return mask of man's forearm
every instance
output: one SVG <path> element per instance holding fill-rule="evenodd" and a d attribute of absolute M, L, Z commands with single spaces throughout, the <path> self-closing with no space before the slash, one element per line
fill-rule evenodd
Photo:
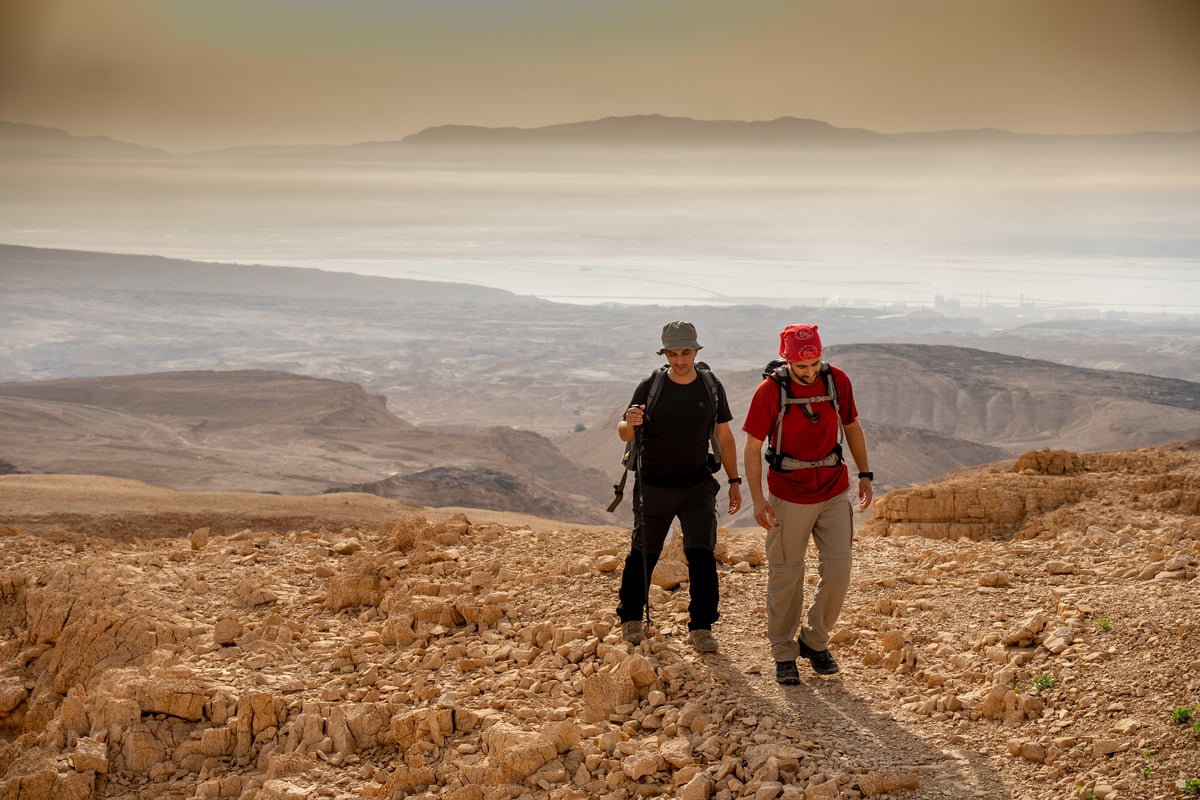
<path fill-rule="evenodd" d="M 736 443 L 727 423 L 723 423 L 717 426 L 717 440 L 721 448 L 721 463 L 727 478 L 737 478 L 740 474 L 738 470 Z"/>
<path fill-rule="evenodd" d="M 765 497 L 762 485 L 762 441 L 747 437 L 743 453 L 743 464 L 745 472 L 745 481 L 755 502 L 763 501 Z"/>
<path fill-rule="evenodd" d="M 856 422 L 844 428 L 846 442 L 857 468 L 861 472 L 870 472 L 870 468 L 865 434 L 860 423 Z"/>

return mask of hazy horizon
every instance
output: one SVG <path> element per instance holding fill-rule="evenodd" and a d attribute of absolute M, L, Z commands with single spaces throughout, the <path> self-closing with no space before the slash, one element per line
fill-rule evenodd
<path fill-rule="evenodd" d="M 783 157 L 719 153 L 596 159 L 491 156 L 471 161 L 439 154 L 389 161 L 358 153 L 335 164 L 282 159 L 234 163 L 200 157 L 136 164 L 63 157 L 0 162 L 0 241 L 33 246 L 151 254 L 208 261 L 273 264 L 480 284 L 569 302 L 710 303 L 781 300 L 822 304 L 1011 305 L 1200 313 L 1200 152 L 1148 136 L 1141 151 L 1120 155 L 1079 142 L 1016 154 L 973 139 L 948 150 L 929 145 L 892 152 L 798 150 Z M 637 115 L 748 121 L 789 117 L 881 132 L 991 129 L 1052 134 L 1200 130 L 1200 4 L 1192 0 L 863 0 L 849 4 L 822 0 L 694 0 L 477 3 L 472 0 L 297 2 L 290 0 L 16 0 L 0 5 L 0 119 L 186 153 L 229 147 L 393 141 L 442 124 L 530 128 Z"/>
<path fill-rule="evenodd" d="M 1200 315 L 1200 182 L 1148 176 L 1071 177 L 988 172 L 931 174 L 927 169 L 862 174 L 829 169 L 824 172 L 658 168 L 618 174 L 588 165 L 549 168 L 413 164 L 250 166 L 105 163 L 61 165 L 9 164 L 7 185 L 0 195 L 0 243 L 161 256 L 213 262 L 304 267 L 387 277 L 470 283 L 568 303 L 738 304 L 937 307 L 949 314 L 999 305 L 1051 312 L 1085 309 Z"/>
<path fill-rule="evenodd" d="M 395 139 L 442 124 L 531 127 L 613 116 L 660 114 L 705 119 L 759 120 L 790 116 L 885 132 L 992 128 L 1036 133 L 1104 133 L 1200 130 L 1200 4 L 1187 0 L 865 0 L 859 2 L 684 0 L 553 3 L 529 0 L 492 4 L 461 0 L 421 0 L 399 4 L 352 0 L 331 4 L 277 0 L 110 0 L 12 0 L 0 6 L 0 119 L 59 128 L 84 136 L 107 136 L 176 152 L 255 144 L 349 143 Z"/>
<path fill-rule="evenodd" d="M 474 132 L 508 135 L 513 133 L 538 134 L 564 128 L 656 119 L 720 125 L 732 123 L 750 126 L 790 120 L 814 123 L 838 134 L 860 134 L 879 135 L 878 144 L 883 147 L 905 147 L 907 137 L 923 137 L 927 142 L 933 137 L 980 134 L 1012 135 L 1042 144 L 1069 139 L 1092 142 L 1098 139 L 1116 141 L 1125 137 L 1152 136 L 1185 136 L 1200 134 L 1200 127 L 1171 130 L 1133 127 L 1127 130 L 1106 132 L 1018 130 L 997 127 L 889 130 L 833 125 L 825 120 L 787 115 L 755 119 L 702 118 L 648 112 L 583 119 L 563 119 L 531 126 L 437 123 L 382 139 L 335 141 L 317 141 L 300 144 L 277 141 L 247 141 L 200 149 L 171 150 L 131 139 L 124 139 L 102 132 L 83 134 L 76 130 L 17 119 L 0 118 L 0 124 L 30 129 L 29 135 L 36 137 L 44 133 L 57 137 L 55 142 L 70 141 L 98 146 L 98 142 L 133 146 L 161 153 L 163 157 L 183 159 L 221 157 L 253 159 L 257 155 L 278 159 L 280 163 L 312 153 L 334 158 L 344 149 L 343 157 L 350 160 L 371 161 L 361 149 L 376 146 L 410 146 L 414 148 L 430 147 L 429 140 L 422 135 L 446 133 L 444 143 L 432 147 L 462 147 L 453 138 L 455 129 L 468 129 Z M 388 156 L 411 164 L 421 160 L 421 149 L 391 151 Z M 469 148 L 505 147 L 514 141 L 501 138 L 489 142 L 482 139 L 465 146 Z M 527 147 L 544 146 L 548 143 L 531 138 L 522 144 Z M 793 147 L 801 149 L 806 146 L 798 133 Z M 595 146 L 598 140 L 594 138 L 577 146 Z M 836 146 L 854 146 L 852 139 Z M 19 159 L 40 157 L 17 154 Z M 140 160 L 152 157 L 147 154 L 138 154 Z M 868 158 L 878 157 L 867 149 Z"/>

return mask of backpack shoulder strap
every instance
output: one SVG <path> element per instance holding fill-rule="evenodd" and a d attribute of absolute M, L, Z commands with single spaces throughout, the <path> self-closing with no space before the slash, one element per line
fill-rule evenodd
<path fill-rule="evenodd" d="M 769 362 L 763 372 L 763 376 L 775 382 L 779 389 L 779 407 L 772 436 L 768 444 L 774 448 L 782 448 L 782 443 L 781 439 L 783 419 L 788 409 L 788 390 L 790 383 L 790 376 L 787 366 L 787 361 L 776 361 Z"/>
<path fill-rule="evenodd" d="M 780 388 L 780 404 L 771 443 L 776 448 L 781 448 L 783 420 L 790 405 L 798 405 L 810 421 L 816 422 L 816 416 L 812 409 L 812 403 L 826 401 L 830 402 L 833 408 L 838 427 L 838 443 L 843 441 L 843 430 L 841 421 L 839 400 L 831 366 L 828 362 L 823 362 L 820 368 L 820 373 L 825 389 L 825 395 L 820 397 L 802 398 L 793 398 L 788 394 L 791 381 L 786 360 L 769 362 L 763 373 L 764 377 L 774 380 Z"/>
<path fill-rule="evenodd" d="M 713 454 L 719 459 L 721 455 L 721 448 L 716 433 L 718 423 L 720 394 L 719 389 L 719 381 L 708 365 L 702 362 L 697 362 L 696 368 L 709 393 L 713 415 L 710 430 L 710 447 Z"/>
<path fill-rule="evenodd" d="M 634 451 L 634 440 L 625 443 L 621 461 L 623 469 L 619 482 L 613 485 L 614 498 L 607 509 L 611 513 L 620 504 L 629 471 L 636 471 L 637 466 L 636 455 Z M 645 405 L 645 418 L 649 419 L 650 411 L 659 396 L 668 367 L 664 365 L 649 376 L 650 384 Z"/>
<path fill-rule="evenodd" d="M 835 418 L 838 428 L 838 445 L 840 446 L 844 439 L 844 430 L 840 410 L 840 405 L 836 385 L 833 376 L 831 365 L 827 362 L 823 362 L 821 369 L 821 374 L 823 375 L 826 388 L 826 393 L 834 410 Z"/>
<path fill-rule="evenodd" d="M 649 421 L 651 410 L 660 395 L 668 367 L 665 365 L 655 370 L 649 377 L 650 384 L 645 404 L 644 419 Z M 634 441 L 626 442 L 621 461 L 626 470 L 635 470 L 636 466 L 634 451 Z M 622 481 L 623 486 L 624 480 L 623 474 Z"/>
<path fill-rule="evenodd" d="M 823 376 L 827 394 L 834 409 L 838 414 L 839 427 L 841 423 L 840 412 L 840 407 L 836 385 L 833 376 L 831 365 L 824 361 L 821 368 L 821 375 Z"/>
<path fill-rule="evenodd" d="M 661 392 L 669 366 L 665 365 L 658 368 L 650 377 L 650 385 L 646 401 L 645 416 L 648 420 Z"/>

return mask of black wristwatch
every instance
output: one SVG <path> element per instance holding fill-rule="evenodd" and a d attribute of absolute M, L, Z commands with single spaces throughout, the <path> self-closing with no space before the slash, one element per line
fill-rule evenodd
<path fill-rule="evenodd" d="M 863 471 L 858 473 L 858 478 L 865 478 L 873 481 L 874 476 L 872 471 Z"/>
<path fill-rule="evenodd" d="M 741 484 L 742 482 L 742 477 L 733 477 L 728 479 L 728 485 Z"/>

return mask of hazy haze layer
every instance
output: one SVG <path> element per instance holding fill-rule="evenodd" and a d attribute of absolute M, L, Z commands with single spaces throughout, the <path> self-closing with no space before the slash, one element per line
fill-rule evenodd
<path fill-rule="evenodd" d="M 731 147 L 699 149 L 403 149 L 369 155 L 349 148 L 315 157 L 278 152 L 216 154 L 192 160 L 83 161 L 11 160 L 0 188 L 0 241 L 16 244 L 345 271 L 378 276 L 472 283 L 560 301 L 687 304 L 913 305 L 965 311 L 994 304 L 1054 311 L 1084 309 L 1200 314 L 1200 139 L 1167 150 L 1153 141 L 1104 150 L 1071 143 L 1017 147 L 1005 145 L 755 149 Z"/>

